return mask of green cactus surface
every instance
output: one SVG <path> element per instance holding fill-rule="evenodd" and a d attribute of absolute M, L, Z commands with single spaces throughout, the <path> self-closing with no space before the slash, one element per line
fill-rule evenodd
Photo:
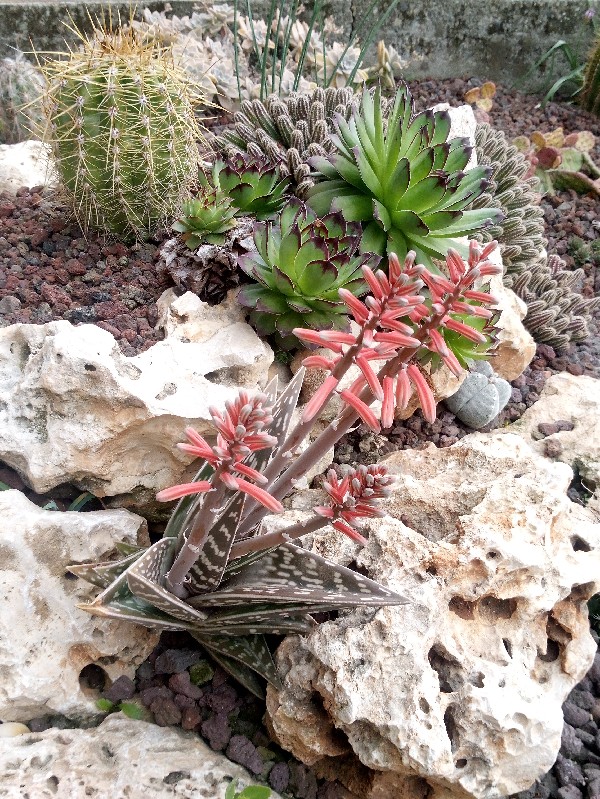
<path fill-rule="evenodd" d="M 135 31 L 117 31 L 95 31 L 92 38 L 84 40 L 83 47 L 64 58 L 47 61 L 43 68 L 49 83 L 44 102 L 49 120 L 48 134 L 61 181 L 72 201 L 77 218 L 84 230 L 93 229 L 122 236 L 144 238 L 176 216 L 186 195 L 197 178 L 199 161 L 197 143 L 199 132 L 185 79 L 166 51 L 155 44 L 139 42 Z"/>
<path fill-rule="evenodd" d="M 44 128 L 42 103 L 45 81 L 41 71 L 29 62 L 22 54 L 18 53 L 16 58 L 5 58 L 0 61 L 0 143 L 11 144 L 24 141 L 41 132 Z"/>
<path fill-rule="evenodd" d="M 584 82 L 580 97 L 580 104 L 587 110 L 600 117 L 600 33 L 596 39 L 589 56 L 584 73 Z"/>
<path fill-rule="evenodd" d="M 494 208 L 466 209 L 488 186 L 491 170 L 486 167 L 476 167 L 465 172 L 473 148 L 465 138 L 450 138 L 450 118 L 447 112 L 430 110 L 415 115 L 411 94 L 405 85 L 398 90 L 386 120 L 387 105 L 378 88 L 373 96 L 364 89 L 360 109 L 352 112 L 349 122 L 338 116 L 336 120 L 337 134 L 331 137 L 336 150 L 332 155 L 310 157 L 309 162 L 320 180 L 307 192 L 307 203 L 320 215 L 332 211 L 340 211 L 348 221 L 365 223 L 363 248 L 381 253 L 394 251 L 402 260 L 410 249 L 416 251 L 418 261 L 435 270 L 433 259 L 443 258 L 451 246 L 466 256 L 465 244 L 457 240 L 501 219 L 501 212 Z"/>
<path fill-rule="evenodd" d="M 339 300 L 338 289 L 345 288 L 358 296 L 368 290 L 360 269 L 365 265 L 375 268 L 380 259 L 372 253 L 363 254 L 359 252 L 361 230 L 359 224 L 346 222 L 340 213 L 332 213 L 319 219 L 309 208 L 294 198 L 283 209 L 278 224 L 268 222 L 256 226 L 254 240 L 258 250 L 239 257 L 239 266 L 259 284 L 244 286 L 239 295 L 240 304 L 253 309 L 249 321 L 263 334 L 278 333 L 285 341 L 295 327 L 319 329 L 329 328 L 348 329 L 347 307 Z"/>

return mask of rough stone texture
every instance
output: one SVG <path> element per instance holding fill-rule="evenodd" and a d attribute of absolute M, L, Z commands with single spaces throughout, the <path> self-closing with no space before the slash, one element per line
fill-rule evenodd
<path fill-rule="evenodd" d="M 572 469 L 536 454 L 520 436 L 508 433 L 477 433 L 448 448 L 396 452 L 383 461 L 398 478 L 386 507 L 392 518 L 369 523 L 370 544 L 357 555 L 342 546 L 336 560 L 347 563 L 354 558 L 362 571 L 412 599 L 410 605 L 376 611 L 358 610 L 320 626 L 306 638 L 289 637 L 279 648 L 277 662 L 285 684 L 281 693 L 269 688 L 268 709 L 271 727 L 285 748 L 322 770 L 340 770 L 342 783 L 366 799 L 395 799 L 399 796 L 431 796 L 425 790 L 433 786 L 435 799 L 497 799 L 526 788 L 553 764 L 561 742 L 563 700 L 591 665 L 597 647 L 589 633 L 586 599 L 598 590 L 600 575 L 600 528 L 589 511 L 566 498 Z M 329 536 L 329 557 L 335 557 L 335 539 Z"/>
<path fill-rule="evenodd" d="M 80 673 L 87 665 L 96 664 L 112 681 L 124 674 L 133 677 L 136 668 L 149 654 L 157 642 L 157 635 L 143 627 L 94 617 L 77 608 L 77 603 L 89 601 L 99 592 L 97 588 L 68 574 L 68 566 L 74 562 L 99 561 L 114 553 L 114 542 L 149 544 L 143 518 L 122 510 L 76 513 L 44 510 L 33 504 L 18 490 L 0 491 L 0 595 L 2 599 L 0 624 L 0 720 L 22 722 L 47 713 L 59 713 L 71 718 L 84 718 L 97 715 L 95 700 L 100 694 L 80 682 Z"/>
<path fill-rule="evenodd" d="M 99 496 L 122 494 L 141 487 L 155 491 L 178 481 L 190 459 L 174 446 L 182 439 L 184 427 L 191 424 L 204 434 L 215 432 L 208 408 L 234 398 L 240 386 L 252 389 L 264 386 L 274 354 L 244 321 L 242 311 L 231 302 L 213 308 L 186 294 L 163 311 L 169 336 L 134 358 L 123 356 L 110 333 L 92 324 L 75 327 L 65 320 L 41 325 L 13 325 L 0 330 L 0 457 L 18 471 L 37 492 L 44 492 L 63 482 L 71 482 Z M 183 327 L 180 331 L 174 319 L 179 319 Z"/>
<path fill-rule="evenodd" d="M 494 353 L 492 364 L 496 374 L 510 382 L 518 378 L 534 357 L 536 349 L 536 344 L 530 333 L 524 327 L 521 320 L 525 318 L 527 311 L 527 306 L 513 291 L 505 287 L 500 276 L 494 276 L 490 281 L 490 293 L 498 299 L 496 306 L 501 312 L 497 325 L 499 329 L 497 347 Z"/>
<path fill-rule="evenodd" d="M 551 376 L 546 383 L 539 401 L 529 408 L 518 421 L 510 429 L 522 436 L 537 452 L 544 453 L 549 441 L 557 442 L 561 445 L 555 449 L 557 459 L 572 466 L 589 485 L 592 490 L 600 485 L 600 426 L 597 422 L 600 418 L 600 381 L 592 377 L 571 375 L 565 372 Z M 570 422 L 570 425 L 558 425 L 559 428 L 572 426 L 572 430 L 562 429 L 544 438 L 538 429 L 541 424 L 560 422 Z"/>
<path fill-rule="evenodd" d="M 453 77 L 463 73 L 511 83 L 525 80 L 527 88 L 538 88 L 547 75 L 531 70 L 531 66 L 559 39 L 564 38 L 581 53 L 585 53 L 592 43 L 592 26 L 584 24 L 583 14 L 590 7 L 599 9 L 597 0 L 452 0 L 441 4 L 437 0 L 424 0 L 420 4 L 400 3 L 382 28 L 381 36 L 398 49 L 407 63 L 405 74 L 409 77 Z M 11 54 L 15 45 L 28 52 L 31 39 L 39 51 L 63 49 L 65 37 L 71 44 L 77 43 L 74 34 L 61 24 L 70 12 L 75 26 L 89 30 L 90 22 L 85 12 L 88 7 L 92 18 L 101 15 L 104 4 L 92 0 L 84 6 L 75 0 L 47 3 L 29 3 L 22 0 L 0 2 L 0 56 Z M 352 25 L 356 25 L 369 6 L 368 0 L 332 0 L 327 7 L 328 12 L 347 34 Z M 193 13 L 194 0 L 172 0 L 173 12 L 180 15 Z M 266 0 L 252 0 L 253 13 L 267 17 L 269 4 Z M 131 11 L 127 3 L 111 0 L 111 4 L 126 19 Z M 151 10 L 163 8 L 160 2 L 147 2 Z"/>
<path fill-rule="evenodd" d="M 7 192 L 14 195 L 18 189 L 24 186 L 31 188 L 35 186 L 49 185 L 53 182 L 48 165 L 48 147 L 37 140 L 30 140 L 14 144 L 0 145 L 0 192 Z"/>
<path fill-rule="evenodd" d="M 162 728 L 144 721 L 130 720 L 119 713 L 111 715 L 98 727 L 93 729 L 51 729 L 41 734 L 24 735 L 4 740 L 0 747 L 1 795 L 7 799 L 74 799 L 78 797 L 126 797 L 130 799 L 167 799 L 196 797 L 210 799 L 224 799 L 226 788 L 233 779 L 237 780 L 239 789 L 257 782 L 244 769 L 211 750 L 198 736 L 173 729 Z M 273 792 L 272 799 L 279 799 L 279 795 Z"/>

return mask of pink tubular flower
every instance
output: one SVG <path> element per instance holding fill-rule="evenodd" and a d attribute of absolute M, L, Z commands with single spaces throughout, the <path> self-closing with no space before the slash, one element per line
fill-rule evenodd
<path fill-rule="evenodd" d="M 318 514 L 330 520 L 335 529 L 364 544 L 366 540 L 355 530 L 354 525 L 362 518 L 380 517 L 386 514 L 378 505 L 378 501 L 390 495 L 389 486 L 393 479 L 381 465 L 372 465 L 368 466 L 360 466 L 341 479 L 337 475 L 333 469 L 329 471 L 323 487 L 329 497 L 329 504 L 314 509 Z"/>
<path fill-rule="evenodd" d="M 225 413 L 213 408 L 209 409 L 218 432 L 216 445 L 212 446 L 196 431 L 189 426 L 185 431 L 189 443 L 177 444 L 180 449 L 197 457 L 201 457 L 213 467 L 219 480 L 229 489 L 243 491 L 274 512 L 281 512 L 283 508 L 280 503 L 252 482 L 266 482 L 261 474 L 243 461 L 253 452 L 274 446 L 278 440 L 263 430 L 273 421 L 267 395 L 259 394 L 252 397 L 245 391 L 240 391 L 236 401 L 226 403 Z M 157 501 L 169 501 L 190 495 L 209 491 L 215 487 L 211 481 L 201 481 L 194 483 L 177 485 L 157 493 Z"/>

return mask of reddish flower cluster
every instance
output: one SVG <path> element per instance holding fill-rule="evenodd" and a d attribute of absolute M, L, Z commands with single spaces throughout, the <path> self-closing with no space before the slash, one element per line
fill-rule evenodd
<path fill-rule="evenodd" d="M 423 265 L 415 265 L 415 253 L 409 253 L 402 266 L 394 253 L 389 256 L 389 275 L 363 267 L 363 274 L 373 294 L 362 301 L 342 288 L 339 293 L 359 327 L 357 334 L 335 331 L 318 331 L 295 329 L 294 334 L 305 342 L 329 349 L 334 357 L 315 355 L 304 358 L 303 365 L 329 370 L 330 374 L 305 408 L 303 421 L 309 421 L 315 417 L 337 387 L 342 376 L 335 369 L 351 353 L 351 361 L 360 369 L 362 376 L 348 389 L 338 392 L 340 396 L 372 430 L 379 432 L 380 424 L 373 410 L 358 395 L 368 386 L 374 398 L 382 403 L 381 422 L 385 428 L 392 425 L 396 408 L 402 409 L 407 406 L 414 386 L 426 419 L 433 423 L 436 414 L 435 399 L 425 377 L 416 363 L 407 363 L 421 346 L 439 355 L 454 373 L 460 374 L 461 366 L 443 338 L 443 329 L 454 331 L 477 343 L 486 341 L 486 336 L 450 314 L 459 314 L 491 318 L 493 313 L 481 304 L 493 304 L 496 300 L 487 293 L 470 290 L 479 277 L 500 273 L 502 269 L 486 259 L 497 245 L 494 241 L 481 250 L 477 242 L 470 242 L 468 266 L 456 251 L 450 250 L 446 258 L 449 277 L 431 274 Z M 377 375 L 371 365 L 371 361 L 391 361 L 397 357 L 398 361 L 395 374 Z M 428 301 L 419 291 L 426 284 L 432 298 Z"/>
<path fill-rule="evenodd" d="M 221 414 L 215 407 L 209 409 L 218 433 L 216 446 L 211 446 L 194 428 L 188 427 L 185 431 L 189 443 L 181 443 L 177 445 L 179 449 L 207 461 L 215 471 L 215 475 L 228 489 L 244 491 L 273 512 L 280 512 L 284 509 L 279 502 L 253 483 L 265 483 L 265 479 L 260 473 L 243 462 L 252 452 L 276 445 L 277 439 L 263 431 L 273 421 L 267 396 L 261 393 L 250 398 L 247 392 L 241 390 L 235 402 L 226 402 L 226 412 Z M 214 488 L 213 480 L 176 485 L 156 494 L 157 501 L 169 501 L 189 495 L 210 491 Z"/>
<path fill-rule="evenodd" d="M 358 533 L 353 525 L 361 518 L 383 517 L 386 513 L 376 503 L 390 494 L 388 486 L 393 482 L 393 477 L 387 474 L 385 467 L 374 465 L 365 466 L 361 465 L 340 480 L 334 470 L 328 471 L 327 480 L 323 486 L 330 499 L 330 503 L 326 506 L 315 507 L 315 512 L 331 521 L 332 527 L 364 545 L 367 541 Z"/>

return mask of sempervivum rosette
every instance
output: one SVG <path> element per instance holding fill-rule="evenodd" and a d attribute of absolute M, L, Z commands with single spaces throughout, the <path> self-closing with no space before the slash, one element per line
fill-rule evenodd
<path fill-rule="evenodd" d="M 340 213 L 332 213 L 319 218 L 306 206 L 294 198 L 286 206 L 280 216 L 279 222 L 260 224 L 255 227 L 254 240 L 258 251 L 239 257 L 240 267 L 258 283 L 243 287 L 239 296 L 241 304 L 253 309 L 249 321 L 263 334 L 277 333 L 284 337 L 289 337 L 294 327 L 334 329 L 346 329 L 348 325 L 347 309 L 340 299 L 338 292 L 343 287 L 359 297 L 368 289 L 361 272 L 363 266 L 375 267 L 381 259 L 373 253 L 360 253 L 361 230 L 359 224 L 347 223 Z"/>

